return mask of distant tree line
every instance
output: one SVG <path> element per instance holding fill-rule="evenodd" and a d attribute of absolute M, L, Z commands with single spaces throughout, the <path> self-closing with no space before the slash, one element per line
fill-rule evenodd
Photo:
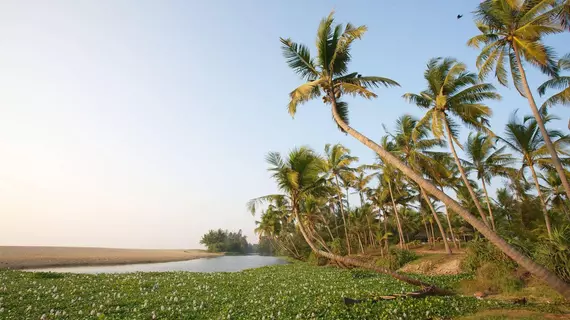
<path fill-rule="evenodd" d="M 227 230 L 217 229 L 219 230 L 209 230 L 208 233 L 204 234 L 199 243 L 206 246 L 208 251 L 213 252 L 220 252 L 235 253 L 246 254 L 255 252 L 254 245 L 248 243 L 245 235 L 243 235 L 241 229 L 237 232 L 231 232 Z"/>

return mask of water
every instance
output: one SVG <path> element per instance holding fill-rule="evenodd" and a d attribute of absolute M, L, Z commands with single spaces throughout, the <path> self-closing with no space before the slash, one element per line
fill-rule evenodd
<path fill-rule="evenodd" d="M 80 273 L 96 274 L 97 273 L 119 273 L 142 272 L 190 271 L 191 272 L 234 272 L 252 268 L 255 268 L 272 265 L 287 264 L 285 260 L 275 257 L 265 256 L 250 255 L 246 256 L 224 256 L 212 258 L 205 258 L 183 261 L 160 263 L 138 264 L 119 265 L 109 266 L 89 266 L 67 267 L 60 267 L 36 269 L 30 271 L 55 272 Z"/>

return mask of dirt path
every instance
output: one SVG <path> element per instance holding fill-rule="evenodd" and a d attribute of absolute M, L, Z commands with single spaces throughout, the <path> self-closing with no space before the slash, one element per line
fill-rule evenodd
<path fill-rule="evenodd" d="M 0 269 L 15 269 L 38 268 L 60 266 L 114 265 L 119 264 L 144 263 L 178 261 L 188 260 L 206 257 L 220 256 L 220 254 L 211 253 L 201 250 L 155 250 L 133 249 L 92 248 L 70 247 L 43 247 L 21 246 L 0 246 Z"/>

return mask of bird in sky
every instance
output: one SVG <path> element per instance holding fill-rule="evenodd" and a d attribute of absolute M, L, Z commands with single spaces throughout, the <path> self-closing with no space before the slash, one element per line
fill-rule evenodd
<path fill-rule="evenodd" d="M 457 17 L 457 19 L 460 19 L 464 16 L 462 14 L 458 14 Z"/>

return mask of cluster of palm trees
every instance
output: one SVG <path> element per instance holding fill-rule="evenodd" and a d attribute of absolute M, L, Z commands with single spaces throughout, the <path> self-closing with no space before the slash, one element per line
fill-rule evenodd
<path fill-rule="evenodd" d="M 543 36 L 570 30 L 570 0 L 485 0 L 475 10 L 475 21 L 481 33 L 468 40 L 468 45 L 481 50 L 477 60 L 478 74 L 469 72 L 464 64 L 452 58 L 437 58 L 429 60 L 424 76 L 427 87 L 421 92 L 404 94 L 405 100 L 425 110 L 425 115 L 419 119 L 406 115 L 399 118 L 394 133 L 388 134 L 377 143 L 351 127 L 348 121 L 348 103 L 342 99 L 346 95 L 371 99 L 378 96 L 371 90 L 380 86 L 390 87 L 400 85 L 389 78 L 362 75 L 348 70 L 351 44 L 367 31 L 365 26 L 335 24 L 332 14 L 322 20 L 318 28 L 316 42 L 317 55 L 312 57 L 308 48 L 289 39 L 280 39 L 287 64 L 306 82 L 290 93 L 289 114 L 294 115 L 299 105 L 319 97 L 331 110 L 333 118 L 340 129 L 373 150 L 378 156 L 378 163 L 353 167 L 358 160 L 342 145 L 326 146 L 323 156 L 308 148 L 294 149 L 286 158 L 277 153 L 269 153 L 267 160 L 281 193 L 251 200 L 249 205 L 253 212 L 260 202 L 270 203 L 263 214 L 257 231 L 292 251 L 300 249 L 290 247 L 297 230 L 314 253 L 344 264 L 362 265 L 359 261 L 342 255 L 377 247 L 383 250 L 391 234 L 397 234 L 397 243 L 403 248 L 423 225 L 426 236 L 433 242 L 438 232 L 448 253 L 452 250 L 449 242 L 458 247 L 459 235 L 469 229 L 478 232 L 521 266 L 546 282 L 565 296 L 570 296 L 570 285 L 549 270 L 518 250 L 502 238 L 505 234 L 530 229 L 539 234 L 544 230 L 547 239 L 553 237 L 553 221 L 566 224 L 570 188 L 566 166 L 568 162 L 566 147 L 570 137 L 545 127 L 552 118 L 547 109 L 556 104 L 568 103 L 570 99 L 570 78 L 559 74 L 570 67 L 568 55 L 556 62 L 553 50 L 542 43 Z M 485 81 L 491 73 L 505 87 L 510 81 L 528 103 L 533 114 L 520 120 L 514 112 L 502 135 L 497 133 L 488 125 L 493 109 L 487 104 L 501 99 L 495 87 Z M 539 67 L 550 79 L 537 89 L 540 95 L 557 90 L 539 109 L 525 74 L 525 63 Z M 492 199 L 487 188 L 494 176 L 506 177 L 507 187 L 497 189 L 496 199 Z M 537 226 L 534 212 L 527 212 L 537 204 L 542 214 L 542 223 Z M 459 136 L 461 126 L 473 131 L 463 145 Z M 360 195 L 359 206 L 349 205 L 351 189 Z M 413 280 L 388 270 L 375 268 L 408 282 Z M 465 160 L 458 157 L 457 148 L 465 150 Z"/>

